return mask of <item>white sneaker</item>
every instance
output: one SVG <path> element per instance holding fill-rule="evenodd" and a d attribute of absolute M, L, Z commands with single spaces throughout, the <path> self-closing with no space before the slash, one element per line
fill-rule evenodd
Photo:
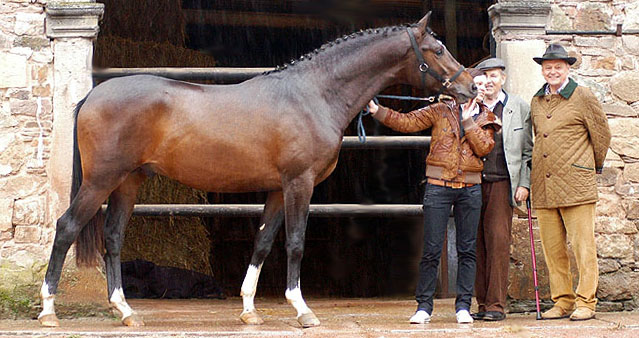
<path fill-rule="evenodd" d="M 409 320 L 411 324 L 422 324 L 430 322 L 431 317 L 426 311 L 422 310 L 418 310 Z"/>
<path fill-rule="evenodd" d="M 458 312 L 457 310 L 456 316 L 457 322 L 460 324 L 464 324 L 473 323 L 473 319 L 468 310 L 459 310 Z"/>

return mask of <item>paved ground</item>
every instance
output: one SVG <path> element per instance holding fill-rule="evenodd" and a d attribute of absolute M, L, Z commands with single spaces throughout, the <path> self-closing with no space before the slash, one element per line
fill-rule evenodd
<path fill-rule="evenodd" d="M 61 328 L 41 328 L 36 320 L 0 320 L 0 337 L 216 337 L 289 337 L 300 336 L 323 337 L 414 337 L 427 335 L 442 337 L 639 337 L 639 312 L 599 313 L 597 319 L 583 322 L 572 322 L 566 319 L 550 321 L 537 321 L 534 314 L 512 314 L 503 322 L 476 322 L 472 324 L 460 325 L 455 322 L 453 299 L 436 300 L 434 317 L 430 324 L 412 325 L 407 321 L 414 309 L 414 302 L 410 300 L 380 299 L 309 299 L 308 303 L 322 322 L 321 327 L 301 329 L 295 318 L 293 309 L 282 299 L 257 299 L 256 304 L 265 321 L 262 326 L 247 326 L 241 323 L 238 317 L 242 307 L 240 297 L 225 300 L 131 300 L 130 305 L 145 319 L 146 326 L 139 328 L 129 328 L 121 326 L 119 320 L 89 318 L 61 320 Z"/>

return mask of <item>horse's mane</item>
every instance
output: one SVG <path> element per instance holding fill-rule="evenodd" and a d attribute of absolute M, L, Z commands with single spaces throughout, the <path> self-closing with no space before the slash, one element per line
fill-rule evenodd
<path fill-rule="evenodd" d="M 324 44 L 320 47 L 299 57 L 297 60 L 294 59 L 287 63 L 272 70 L 262 73 L 262 75 L 266 75 L 274 73 L 278 73 L 289 69 L 298 64 L 307 62 L 320 55 L 329 51 L 333 51 L 340 45 L 347 43 L 351 45 L 356 43 L 363 44 L 369 41 L 364 38 L 381 35 L 385 37 L 390 33 L 402 31 L 408 27 L 414 27 L 418 25 L 415 23 L 411 24 L 407 24 L 383 27 L 379 28 L 370 28 L 365 30 L 361 30 L 350 34 L 347 34 L 332 41 Z M 428 27 L 428 33 L 434 36 L 434 34 Z"/>

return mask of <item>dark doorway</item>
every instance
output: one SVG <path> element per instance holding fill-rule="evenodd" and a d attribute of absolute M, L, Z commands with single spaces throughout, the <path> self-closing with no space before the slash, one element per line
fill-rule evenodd
<path fill-rule="evenodd" d="M 225 0 L 221 1 L 181 0 L 142 1 L 104 0 L 106 11 L 94 57 L 96 67 L 152 67 L 167 66 L 190 67 L 270 67 L 281 65 L 338 37 L 362 29 L 416 22 L 429 10 L 433 10 L 431 27 L 462 64 L 468 66 L 489 55 L 487 9 L 493 1 L 395 0 L 337 0 L 305 1 Z M 309 218 L 301 282 L 305 295 L 362 297 L 413 294 L 421 248 L 422 218 Z M 375 150 L 343 150 L 333 175 L 316 187 L 311 203 L 390 203 L 421 204 L 426 150 L 379 149 Z M 259 225 L 258 218 L 207 218 L 194 225 L 206 229 L 206 244 L 199 238 L 196 251 L 157 248 L 146 257 L 155 258 L 157 264 L 179 266 L 177 255 L 208 256 L 208 263 L 198 265 L 198 271 L 212 274 L 229 295 L 237 295 L 252 253 L 254 235 Z M 286 255 L 282 230 L 263 268 L 257 296 L 283 295 L 286 279 Z M 184 203 L 264 203 L 266 194 L 209 194 L 194 192 L 191 198 L 178 198 Z M 123 255 L 129 250 L 129 258 L 144 258 L 139 250 L 146 245 L 148 230 L 128 229 Z M 157 184 L 145 188 L 156 192 L 140 196 L 138 203 L 158 203 L 159 189 L 175 189 L 174 185 Z M 367 117 L 364 122 L 367 135 L 396 135 L 391 131 Z M 405 111 L 420 107 L 416 103 L 390 100 L 381 103 Z M 152 218 L 133 217 L 131 228 L 148 226 Z M 412 88 L 399 86 L 386 91 L 393 94 L 414 94 Z M 164 226 L 162 222 L 178 222 L 154 219 L 153 232 Z M 353 122 L 345 135 L 356 135 Z M 166 258 L 159 259 L 157 252 L 169 252 Z M 204 247 L 208 250 L 207 255 L 200 254 Z"/>

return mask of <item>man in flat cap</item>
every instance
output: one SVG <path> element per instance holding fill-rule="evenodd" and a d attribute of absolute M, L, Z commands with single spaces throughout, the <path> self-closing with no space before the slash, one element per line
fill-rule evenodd
<path fill-rule="evenodd" d="M 503 88 L 506 78 L 504 62 L 498 58 L 490 58 L 477 65 L 477 69 L 483 71 L 486 77 L 486 93 L 483 102 L 502 122 L 502 130 L 494 133 L 495 147 L 488 155 L 483 158 L 484 164 L 482 175 L 482 205 L 477 237 L 477 266 L 475 282 L 475 292 L 479 311 L 472 316 L 478 320 L 497 321 L 505 319 L 505 310 L 508 286 L 508 271 L 510 260 L 510 249 L 513 208 L 528 198 L 530 183 L 530 171 L 527 165 L 531 158 L 533 145 L 530 115 L 530 107 L 527 102 L 515 95 L 507 93 Z"/>
<path fill-rule="evenodd" d="M 533 57 L 534 61 L 541 65 L 541 72 L 547 83 L 535 94 L 531 102 L 531 112 L 535 136 L 535 145 L 532 158 L 532 200 L 539 223 L 542 246 L 549 272 L 551 295 L 554 307 L 542 314 L 544 319 L 556 319 L 569 317 L 573 320 L 587 320 L 595 317 L 596 299 L 595 295 L 598 282 L 598 265 L 594 234 L 595 220 L 595 205 L 598 198 L 595 174 L 601 172 L 611 137 L 607 119 L 598 100 L 587 87 L 581 86 L 568 76 L 570 67 L 577 59 L 568 55 L 565 49 L 557 44 L 550 44 L 542 57 Z M 566 241 L 571 243 L 578 267 L 579 280 L 576 290 L 573 290 L 571 272 Z"/>

